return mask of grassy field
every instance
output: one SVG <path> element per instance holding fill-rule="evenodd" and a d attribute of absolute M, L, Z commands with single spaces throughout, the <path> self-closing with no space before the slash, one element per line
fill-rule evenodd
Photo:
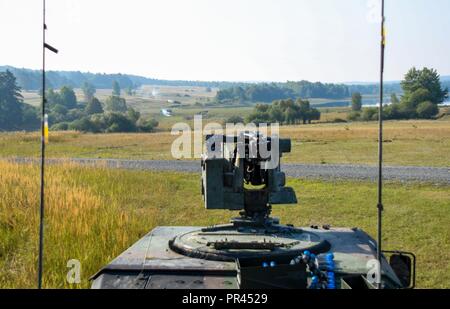
<path fill-rule="evenodd" d="M 281 127 L 281 136 L 291 138 L 293 142 L 292 152 L 285 157 L 284 162 L 328 164 L 334 163 L 357 164 L 374 164 L 377 160 L 377 133 L 378 127 L 376 122 L 356 122 L 354 123 L 336 123 Z M 177 137 L 172 135 L 168 131 L 147 134 L 84 134 L 76 132 L 50 132 L 50 143 L 47 148 L 47 156 L 54 157 L 115 158 L 138 159 L 172 159 L 171 150 L 172 141 Z M 385 164 L 390 165 L 450 166 L 450 119 L 434 121 L 389 121 L 385 122 L 384 137 Z M 0 133 L 0 157 L 22 156 L 33 157 L 39 155 L 40 147 L 40 138 L 38 133 Z"/>
<path fill-rule="evenodd" d="M 226 211 L 206 211 L 202 205 L 198 178 L 188 174 L 114 170 L 103 168 L 95 169 L 68 164 L 60 166 L 50 166 L 47 171 L 46 222 L 44 286 L 56 288 L 76 288 L 89 286 L 88 278 L 101 267 L 157 225 L 208 225 L 227 222 L 231 214 Z M 450 224 L 450 187 L 426 185 L 408 185 L 391 183 L 386 185 L 385 196 L 384 244 L 386 248 L 409 250 L 415 252 L 418 258 L 418 286 L 424 288 L 450 288 L 450 235 L 448 231 Z M 38 215 L 38 166 L 12 164 L 0 160 L 0 288 L 33 288 L 36 282 Z M 274 207 L 274 215 L 281 217 L 283 222 L 297 225 L 328 224 L 335 226 L 358 226 L 375 236 L 376 218 L 376 192 L 374 183 L 358 182 L 325 182 L 290 180 L 289 184 L 296 190 L 301 204 L 296 207 Z M 71 259 L 79 259 L 82 265 L 81 285 L 71 285 L 66 282 L 67 262 Z"/>

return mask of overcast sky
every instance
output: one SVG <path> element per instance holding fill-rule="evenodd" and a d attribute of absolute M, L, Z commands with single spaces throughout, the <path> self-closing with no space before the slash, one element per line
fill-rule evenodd
<path fill-rule="evenodd" d="M 47 0 L 47 41 L 61 50 L 58 55 L 47 55 L 48 69 L 114 73 L 119 72 L 164 79 L 262 81 L 308 80 L 329 82 L 377 81 L 379 72 L 379 47 L 378 0 L 146 0 Z M 429 66 L 437 69 L 441 75 L 450 75 L 450 0 L 386 0 L 387 29 L 386 80 L 399 80 L 411 66 Z M 40 0 L 0 0 L 0 65 L 10 65 L 37 69 L 41 67 L 41 30 L 42 12 Z"/>

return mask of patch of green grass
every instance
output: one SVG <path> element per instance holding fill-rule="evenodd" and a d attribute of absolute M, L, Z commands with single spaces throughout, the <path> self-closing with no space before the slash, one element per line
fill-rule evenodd
<path fill-rule="evenodd" d="M 49 166 L 47 172 L 47 197 L 44 287 L 75 288 L 89 286 L 88 278 L 104 265 L 156 226 L 167 225 L 194 225 L 203 226 L 228 222 L 233 213 L 226 211 L 208 211 L 203 208 L 199 185 L 199 175 L 179 173 L 118 170 L 114 169 L 81 167 L 73 164 L 66 164 L 57 166 Z M 385 188 L 384 249 L 401 249 L 416 252 L 418 259 L 418 288 L 450 288 L 450 237 L 448 229 L 450 225 L 450 191 L 448 186 L 418 185 L 407 185 L 396 183 L 388 183 Z M 39 173 L 38 166 L 22 165 L 0 162 L 0 287 L 30 288 L 35 286 L 38 222 L 38 203 Z M 280 216 L 283 223 L 290 223 L 300 226 L 330 224 L 334 226 L 361 227 L 374 237 L 376 225 L 376 184 L 364 182 L 329 182 L 289 180 L 289 185 L 294 187 L 300 202 L 298 206 L 286 206 L 274 207 L 274 216 Z M 82 264 L 82 285 L 69 285 L 65 280 L 68 269 L 65 265 L 69 259 L 79 259 Z"/>

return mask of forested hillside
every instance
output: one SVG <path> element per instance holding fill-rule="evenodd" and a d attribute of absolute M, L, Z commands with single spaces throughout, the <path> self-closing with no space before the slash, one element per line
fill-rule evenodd
<path fill-rule="evenodd" d="M 65 86 L 81 89 L 86 81 L 98 89 L 110 89 L 114 81 L 119 83 L 123 89 L 134 88 L 144 85 L 208 87 L 221 89 L 217 96 L 217 100 L 236 100 L 270 102 L 274 100 L 300 97 L 304 98 L 316 98 L 339 99 L 350 97 L 352 93 L 358 92 L 363 95 L 374 95 L 378 93 L 379 87 L 377 83 L 353 83 L 341 84 L 301 81 L 288 81 L 284 83 L 264 83 L 209 81 L 163 80 L 128 74 L 111 74 L 70 71 L 47 71 L 47 87 L 55 89 Z M 0 66 L 0 73 L 8 70 L 13 73 L 17 80 L 18 86 L 25 90 L 40 90 L 42 77 L 41 71 L 7 66 Z M 401 81 L 385 82 L 385 94 L 393 93 L 402 94 Z M 441 81 L 443 88 L 450 88 L 450 76 L 441 76 Z"/>
<path fill-rule="evenodd" d="M 222 88 L 231 87 L 240 85 L 244 85 L 247 83 L 229 82 L 200 81 L 166 80 L 156 79 L 127 74 L 114 74 L 94 73 L 74 71 L 46 71 L 47 84 L 49 88 L 60 88 L 64 86 L 69 86 L 73 88 L 81 88 L 84 82 L 88 82 L 98 89 L 107 89 L 111 88 L 113 82 L 116 81 L 120 84 L 122 88 L 134 88 L 143 85 L 178 86 L 190 86 Z M 40 70 L 34 70 L 21 68 L 17 68 L 9 66 L 0 66 L 0 73 L 8 70 L 14 74 L 20 87 L 25 90 L 40 90 L 42 75 Z"/>

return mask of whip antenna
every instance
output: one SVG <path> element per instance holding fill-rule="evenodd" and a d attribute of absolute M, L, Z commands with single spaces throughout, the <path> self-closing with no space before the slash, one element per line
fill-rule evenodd
<path fill-rule="evenodd" d="M 41 131 L 41 153 L 40 196 L 40 218 L 39 241 L 38 271 L 38 288 L 41 289 L 42 287 L 43 261 L 43 252 L 44 230 L 44 177 L 45 155 L 45 145 L 48 139 L 48 122 L 46 114 L 46 107 L 45 109 L 46 101 L 45 94 L 46 90 L 45 71 L 45 58 L 46 48 L 55 53 L 59 53 L 57 49 L 46 43 L 45 37 L 45 33 L 47 28 L 45 20 L 45 14 L 46 2 L 47 1 L 43 0 L 43 57 L 42 80 L 42 100 Z"/>
<path fill-rule="evenodd" d="M 377 259 L 379 263 L 380 271 L 379 275 L 381 276 L 382 240 L 382 214 L 383 210 L 382 193 L 383 176 L 382 172 L 383 166 L 383 94 L 383 85 L 384 65 L 385 43 L 386 43 L 385 20 L 384 12 L 385 6 L 385 1 L 381 0 L 381 46 L 380 69 L 380 84 L 379 113 L 378 111 L 379 119 L 379 126 L 378 149 L 378 186 L 377 221 L 377 244 Z M 380 288 L 381 286 L 381 282 L 377 282 L 377 287 Z"/>

